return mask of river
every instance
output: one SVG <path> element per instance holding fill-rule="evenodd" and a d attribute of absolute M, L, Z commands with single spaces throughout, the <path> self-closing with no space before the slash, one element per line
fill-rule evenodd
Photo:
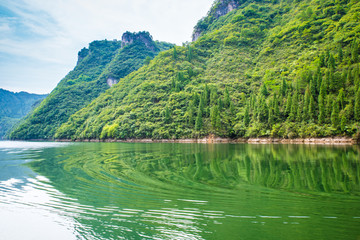
<path fill-rule="evenodd" d="M 42 142 L 17 142 L 1 141 L 0 149 L 0 239 L 147 239 L 336 239 L 360 239 L 360 146 L 290 145 L 222 144 L 138 143 L 64 143 Z"/>

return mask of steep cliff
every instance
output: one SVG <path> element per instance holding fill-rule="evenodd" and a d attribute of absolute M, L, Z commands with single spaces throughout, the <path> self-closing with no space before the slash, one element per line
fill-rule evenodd
<path fill-rule="evenodd" d="M 118 80 L 141 67 L 147 57 L 152 58 L 157 55 L 160 50 L 170 48 L 171 44 L 153 41 L 149 33 L 145 32 L 135 33 L 126 32 L 122 38 L 125 41 L 119 41 L 115 40 L 111 41 L 105 40 L 99 41 L 95 41 L 89 44 L 89 48 L 82 49 L 78 54 L 78 61 L 76 67 L 64 78 L 44 101 L 28 116 L 21 123 L 9 136 L 13 139 L 51 139 L 60 125 L 68 120 L 71 115 L 88 104 L 100 94 L 118 82 Z"/>

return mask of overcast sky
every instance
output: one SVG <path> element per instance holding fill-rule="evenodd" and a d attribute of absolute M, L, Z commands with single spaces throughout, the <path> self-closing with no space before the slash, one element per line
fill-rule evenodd
<path fill-rule="evenodd" d="M 0 87 L 12 91 L 25 91 L 35 93 L 49 93 L 57 84 L 76 64 L 78 51 L 94 40 L 111 39 L 121 39 L 122 34 L 126 31 L 149 31 L 155 40 L 166 41 L 180 45 L 184 42 L 190 41 L 193 28 L 199 19 L 206 15 L 214 0 L 0 0 Z"/>

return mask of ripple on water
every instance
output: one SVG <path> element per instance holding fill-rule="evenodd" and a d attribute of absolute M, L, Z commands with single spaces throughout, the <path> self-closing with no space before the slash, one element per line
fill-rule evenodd
<path fill-rule="evenodd" d="M 29 165 L 36 174 L 20 178 L 11 178 L 0 182 L 0 206 L 19 213 L 24 209 L 28 212 L 36 212 L 47 219 L 54 219 L 54 229 L 64 229 L 65 235 L 69 231 L 79 239 L 181 239 L 204 239 L 225 237 L 232 240 L 241 235 L 246 239 L 251 239 L 252 233 L 257 232 L 259 238 L 266 239 L 268 233 L 279 239 L 298 239 L 298 235 L 293 232 L 302 232 L 304 238 L 324 239 L 324 233 L 343 238 L 344 234 L 335 227 L 340 224 L 350 234 L 345 237 L 353 236 L 359 223 L 359 210 L 356 186 L 344 183 L 329 185 L 324 184 L 338 181 L 348 173 L 356 180 L 356 170 L 360 169 L 356 162 L 344 163 L 344 158 L 350 154 L 336 151 L 324 154 L 322 152 L 310 153 L 301 149 L 299 157 L 291 160 L 289 156 L 296 156 L 296 150 L 287 150 L 258 147 L 254 150 L 236 146 L 225 145 L 209 147 L 194 145 L 158 145 L 106 144 L 69 144 L 61 148 L 49 146 L 45 148 L 35 146 L 26 154 L 20 150 L 22 157 L 30 156 L 33 161 Z M 339 186 L 353 191 L 353 195 L 344 195 Z M 340 174 L 330 182 L 326 179 L 336 174 Z M 16 147 L 5 150 L 16 154 Z M 309 161 L 310 157 L 322 156 L 321 158 Z M 286 160 L 281 160 L 281 156 L 287 156 Z M 319 191 L 326 187 L 327 192 Z M 332 159 L 324 158 L 330 154 Z M 333 163 L 333 159 L 341 159 Z M 343 204 L 344 198 L 347 204 Z"/>

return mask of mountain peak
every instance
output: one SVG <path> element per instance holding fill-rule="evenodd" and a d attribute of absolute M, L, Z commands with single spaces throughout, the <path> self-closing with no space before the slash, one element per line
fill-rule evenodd
<path fill-rule="evenodd" d="M 122 42 L 121 46 L 124 47 L 127 45 L 132 44 L 135 42 L 139 42 L 145 44 L 146 47 L 154 51 L 156 48 L 152 37 L 149 32 L 144 31 L 136 33 L 134 33 L 127 31 L 122 36 Z"/>

